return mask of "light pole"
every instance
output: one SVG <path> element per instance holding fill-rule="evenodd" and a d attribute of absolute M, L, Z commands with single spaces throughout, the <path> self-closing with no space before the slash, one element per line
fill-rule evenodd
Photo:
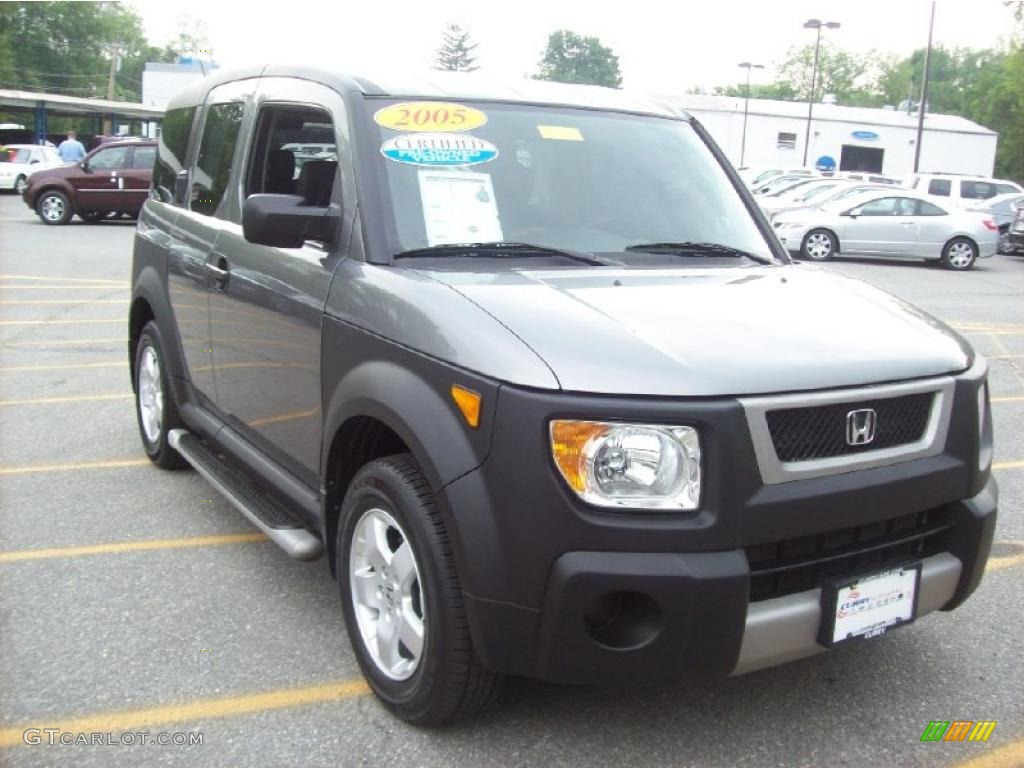
<path fill-rule="evenodd" d="M 933 0 L 931 8 L 931 13 L 927 47 L 924 62 L 924 70 L 922 84 L 921 99 L 918 109 L 918 121 L 915 151 L 914 170 L 915 175 L 919 170 L 922 147 L 925 111 L 928 95 L 930 58 L 931 54 L 935 13 L 935 4 Z"/>
<path fill-rule="evenodd" d="M 741 144 L 740 168 L 744 166 L 745 152 L 745 145 L 751 84 L 751 69 L 764 69 L 764 65 L 756 64 L 749 62 L 741 62 L 738 66 L 746 69 L 747 73 L 746 78 L 746 86 L 744 106 L 744 113 Z"/>
<path fill-rule="evenodd" d="M 841 26 L 839 22 L 823 22 L 818 19 L 811 19 L 804 23 L 804 28 L 817 30 L 811 88 L 808 101 L 808 113 L 803 161 L 803 165 L 807 166 L 809 148 L 811 125 L 816 86 L 816 77 L 819 60 L 819 56 L 822 28 L 837 29 Z"/>

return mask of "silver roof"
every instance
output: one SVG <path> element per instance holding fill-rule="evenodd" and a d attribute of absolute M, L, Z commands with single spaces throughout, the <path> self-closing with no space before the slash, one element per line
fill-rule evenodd
<path fill-rule="evenodd" d="M 200 103 L 209 89 L 225 82 L 261 76 L 291 76 L 323 83 L 343 93 L 360 92 L 369 96 L 427 99 L 495 101 L 564 106 L 639 113 L 670 117 L 689 117 L 686 113 L 666 99 L 622 90 L 589 85 L 567 84 L 527 79 L 496 79 L 477 73 L 458 73 L 429 70 L 419 73 L 378 73 L 371 77 L 317 67 L 272 64 L 266 66 L 218 71 L 180 92 L 168 105 L 168 109 Z"/>

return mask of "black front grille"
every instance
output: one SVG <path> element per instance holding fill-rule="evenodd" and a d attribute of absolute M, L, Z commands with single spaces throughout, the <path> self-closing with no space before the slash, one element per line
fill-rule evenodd
<path fill-rule="evenodd" d="M 854 577 L 910 560 L 924 558 L 949 549 L 949 534 L 953 524 L 951 511 L 947 508 L 936 508 L 870 524 L 839 529 L 824 533 L 752 546 L 745 549 L 751 571 L 750 602 L 758 601 L 818 588 L 833 578 Z"/>
<path fill-rule="evenodd" d="M 914 443 L 922 438 L 927 427 L 934 393 L 922 393 L 891 398 L 769 411 L 765 414 L 777 457 L 784 462 L 794 462 L 833 457 Z M 852 410 L 873 409 L 876 415 L 874 440 L 865 445 L 850 446 L 847 441 L 847 416 Z"/>

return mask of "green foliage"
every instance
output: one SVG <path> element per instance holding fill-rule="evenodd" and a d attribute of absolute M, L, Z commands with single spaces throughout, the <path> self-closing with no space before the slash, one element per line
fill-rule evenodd
<path fill-rule="evenodd" d="M 120 71 L 116 73 L 114 99 L 138 101 L 141 97 L 141 74 L 146 61 L 168 60 L 167 53 L 148 45 L 140 19 L 128 5 L 115 2 L 0 2 L 0 87 L 100 98 L 105 98 L 112 58 L 116 55 L 120 58 Z"/>
<path fill-rule="evenodd" d="M 621 86 L 621 74 L 617 57 L 611 49 L 601 44 L 598 38 L 581 36 L 569 30 L 560 30 L 550 34 L 544 56 L 540 63 L 537 79 L 549 80 L 567 83 L 593 84 L 617 88 Z"/>
<path fill-rule="evenodd" d="M 469 33 L 455 23 L 449 23 L 442 32 L 442 43 L 437 53 L 435 61 L 435 68 L 441 70 L 470 72 L 479 68 L 475 65 L 476 57 L 473 53 L 478 45 L 469 43 Z"/>

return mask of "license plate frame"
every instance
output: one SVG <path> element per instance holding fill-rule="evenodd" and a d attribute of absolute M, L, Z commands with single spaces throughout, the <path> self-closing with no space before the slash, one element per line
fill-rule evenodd
<path fill-rule="evenodd" d="M 821 620 L 818 639 L 819 644 L 827 647 L 872 639 L 900 626 L 912 623 L 916 620 L 918 613 L 922 567 L 921 561 L 907 561 L 855 576 L 836 579 L 826 582 L 821 591 Z M 864 588 L 868 589 L 868 597 L 858 595 L 856 599 L 874 600 L 876 605 L 842 616 L 840 600 L 849 598 L 853 592 Z M 897 600 L 885 603 L 889 590 L 909 587 L 911 581 L 907 578 L 912 574 L 913 594 L 909 602 L 901 595 Z M 862 614 L 872 610 L 878 618 L 877 622 L 866 627 L 858 626 L 866 616 L 861 616 L 855 621 L 851 620 L 854 614 Z M 894 617 L 888 606 L 899 603 L 901 610 Z M 854 626 L 855 631 L 847 632 L 845 636 L 837 636 L 837 623 L 840 632 Z M 905 615 L 907 606 L 910 614 Z"/>

